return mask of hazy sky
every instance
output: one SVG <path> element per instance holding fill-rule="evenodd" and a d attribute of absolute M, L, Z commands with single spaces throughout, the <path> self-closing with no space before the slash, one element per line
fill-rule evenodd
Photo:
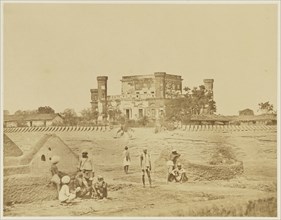
<path fill-rule="evenodd" d="M 277 5 L 244 5 L 194 5 L 190 4 L 178 5 L 130 5 L 126 4 L 112 5 L 82 4 L 11 4 L 5 3 L 4 8 L 4 45 L 3 49 L 4 59 L 4 108 L 12 113 L 19 109 L 36 109 L 40 106 L 52 106 L 58 113 L 67 108 L 74 108 L 78 113 L 84 108 L 90 107 L 90 89 L 97 87 L 96 78 L 99 74 L 109 76 L 108 85 L 108 95 L 116 95 L 121 93 L 121 75 L 151 74 L 162 71 L 172 74 L 182 75 L 183 81 L 183 86 L 193 87 L 203 84 L 203 78 L 214 78 L 214 94 L 217 105 L 217 112 L 221 114 L 238 114 L 239 110 L 246 108 L 257 110 L 259 102 L 269 101 L 276 107 L 277 95 Z"/>

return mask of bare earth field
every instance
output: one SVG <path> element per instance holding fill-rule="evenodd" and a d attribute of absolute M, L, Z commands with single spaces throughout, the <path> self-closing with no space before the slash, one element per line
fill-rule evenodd
<path fill-rule="evenodd" d="M 56 134 L 78 154 L 82 148 L 90 148 L 94 156 L 96 174 L 104 176 L 109 185 L 109 200 L 86 200 L 78 201 L 71 206 L 61 206 L 57 200 L 24 203 L 8 204 L 4 207 L 4 216 L 277 216 L 277 134 L 275 130 L 232 132 L 204 131 L 197 132 L 177 130 L 171 132 L 167 131 L 155 134 L 153 128 L 136 128 L 131 140 L 125 135 L 117 139 L 113 139 L 116 130 L 109 131 L 73 132 L 57 132 Z M 224 150 L 236 160 L 243 162 L 243 173 L 235 175 L 232 179 L 224 179 L 225 173 L 216 173 L 213 177 L 208 176 L 208 171 L 193 169 L 190 164 L 210 165 L 210 161 L 216 157 L 218 150 Z M 186 168 L 189 181 L 183 184 L 173 183 L 166 184 L 166 164 L 165 155 L 175 147 L 181 155 L 180 160 Z M 139 156 L 142 151 L 143 147 L 147 147 L 151 154 L 153 164 L 152 171 L 153 187 L 142 188 L 141 177 L 141 171 L 139 165 Z M 122 153 L 125 145 L 129 146 L 132 162 L 128 175 L 123 173 L 122 160 Z M 33 132 L 21 134 L 28 138 L 35 137 L 41 133 Z M 14 140 L 18 138 L 19 133 L 12 133 L 8 136 Z M 6 183 L 4 190 L 10 187 Z"/>

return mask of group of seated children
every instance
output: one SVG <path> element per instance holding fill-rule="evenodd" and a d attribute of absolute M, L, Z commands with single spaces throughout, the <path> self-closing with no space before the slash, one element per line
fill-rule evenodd
<path fill-rule="evenodd" d="M 82 158 L 79 162 L 78 172 L 75 176 L 69 177 L 71 176 L 65 175 L 59 171 L 57 165 L 61 159 L 57 156 L 53 156 L 51 159 L 51 164 L 52 162 L 51 169 L 52 177 L 50 183 L 56 185 L 58 196 L 59 201 L 63 203 L 69 203 L 78 197 L 81 198 L 88 198 L 107 199 L 107 184 L 102 176 L 97 176 L 97 181 L 93 181 L 94 179 L 92 162 L 89 158 L 86 152 L 82 152 Z M 92 165 L 87 167 L 89 169 L 83 169 L 83 165 L 84 166 L 88 164 Z"/>

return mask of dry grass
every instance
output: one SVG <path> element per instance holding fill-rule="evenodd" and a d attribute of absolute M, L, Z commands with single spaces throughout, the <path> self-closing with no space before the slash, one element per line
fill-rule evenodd
<path fill-rule="evenodd" d="M 276 217 L 277 215 L 277 200 L 274 196 L 270 198 L 254 200 L 249 200 L 247 204 L 242 203 L 238 204 L 228 205 L 216 205 L 214 204 L 210 207 L 206 207 L 199 209 L 189 210 L 188 215 L 189 216 L 202 216 L 200 217 L 209 216 L 213 216 L 236 217 L 252 217 L 256 216 L 263 217 Z M 180 212 L 178 216 L 186 216 L 187 213 L 182 213 Z"/>

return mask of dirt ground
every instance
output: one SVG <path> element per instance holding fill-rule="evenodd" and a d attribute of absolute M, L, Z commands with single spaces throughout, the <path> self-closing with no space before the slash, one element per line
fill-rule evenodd
<path fill-rule="evenodd" d="M 277 135 L 276 131 L 211 132 L 207 131 L 194 132 L 188 131 L 166 131 L 155 134 L 153 128 L 138 128 L 133 134 L 133 139 L 129 139 L 127 135 L 114 139 L 116 129 L 109 132 L 57 132 L 56 134 L 78 154 L 84 148 L 89 148 L 94 156 L 96 175 L 103 175 L 110 186 L 109 196 L 108 200 L 79 200 L 70 206 L 63 206 L 56 200 L 26 203 L 8 204 L 4 207 L 4 216 L 277 216 Z M 196 177 L 201 176 L 195 170 L 187 169 L 188 164 L 198 164 L 209 165 L 219 149 L 226 149 L 235 160 L 243 162 L 243 172 L 230 179 L 223 179 L 218 176 L 210 180 Z M 182 184 L 174 183 L 166 184 L 166 164 L 162 157 L 164 151 L 169 152 L 175 147 L 181 155 L 180 160 L 185 166 L 190 181 Z M 141 171 L 139 165 L 139 156 L 145 146 L 151 154 L 153 164 L 152 171 L 153 187 L 142 188 L 141 177 Z M 122 152 L 127 144 L 131 154 L 132 163 L 128 175 L 124 174 L 122 164 Z"/>

